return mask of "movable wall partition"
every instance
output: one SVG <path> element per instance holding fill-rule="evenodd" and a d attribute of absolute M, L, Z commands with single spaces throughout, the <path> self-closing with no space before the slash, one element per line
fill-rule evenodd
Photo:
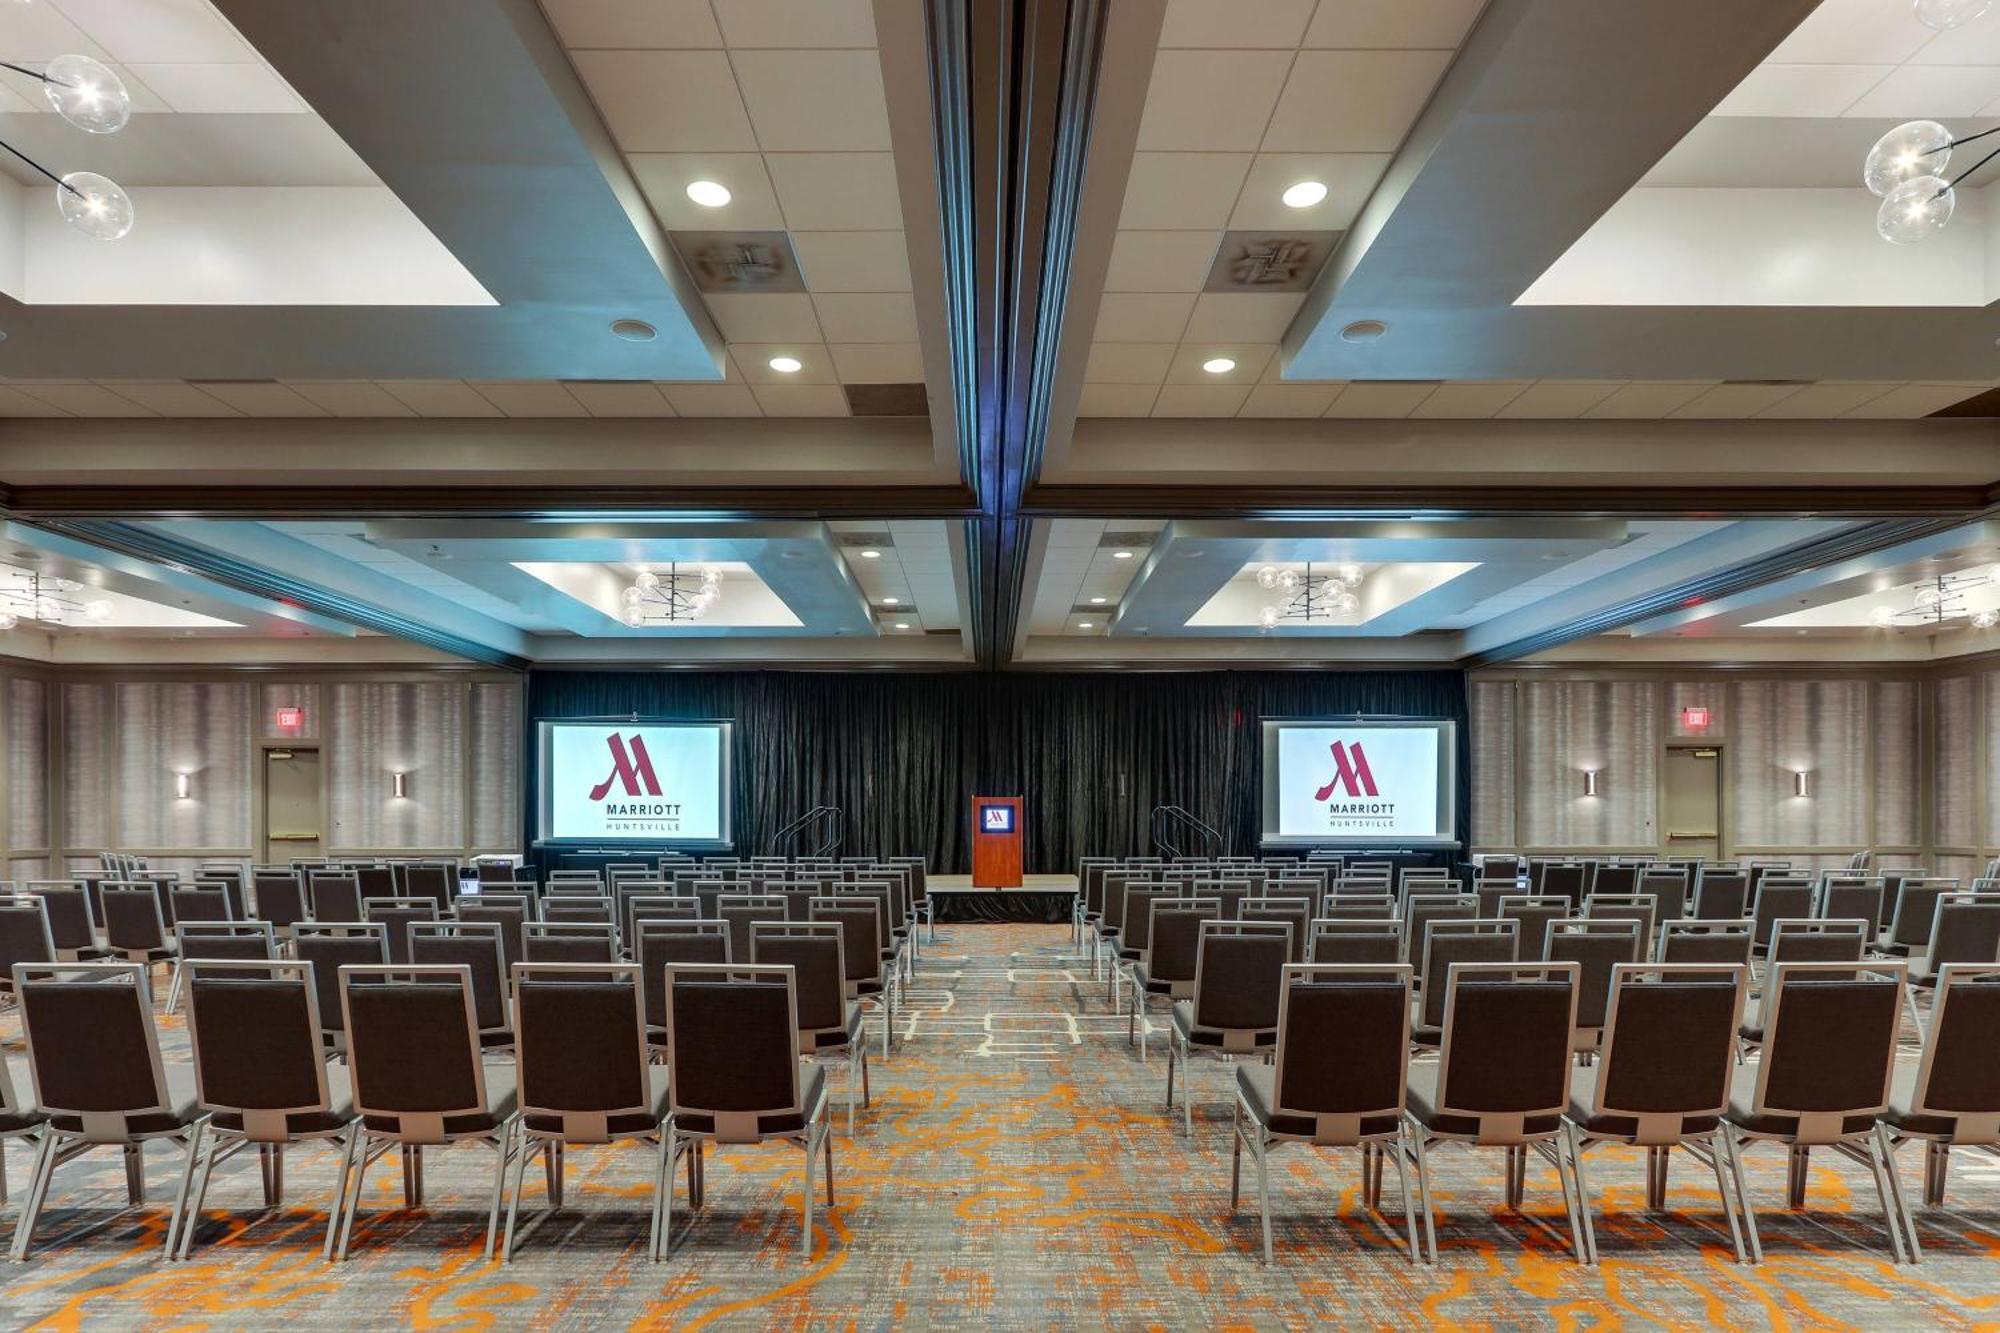
<path fill-rule="evenodd" d="M 1156 805 L 1179 804 L 1220 831 L 1227 854 L 1254 854 L 1260 839 L 1260 717 L 1408 716 L 1452 719 L 1459 723 L 1457 827 L 1468 828 L 1465 677 L 1457 670 L 1287 672 L 866 674 L 770 671 L 735 673 L 536 671 L 529 677 L 527 718 L 731 719 L 736 723 L 732 798 L 736 847 L 744 854 L 766 854 L 781 827 L 817 804 L 837 805 L 848 817 L 845 853 L 874 855 L 923 854 L 938 872 L 963 873 L 969 868 L 968 802 L 976 794 L 1025 797 L 1026 867 L 1030 873 L 1070 872 L 1081 855 L 1150 853 L 1149 819 Z M 536 794 L 530 760 L 522 816 L 531 833 Z"/>
<path fill-rule="evenodd" d="M 1660 817 L 1660 768 L 1669 745 L 1708 744 L 1720 750 L 1725 855 L 1784 857 L 1818 867 L 1837 866 L 1858 848 L 1873 847 L 1885 866 L 1933 865 L 1942 873 L 1975 875 L 2000 839 L 2000 816 L 1985 775 L 2000 753 L 1999 672 L 1888 671 L 1814 675 L 1797 672 L 1514 668 L 1476 673 L 1469 686 L 1473 734 L 1473 821 L 1475 850 L 1519 849 L 1534 853 L 1657 852 L 1667 848 Z M 1596 770 L 1595 794 L 1587 794 L 1585 772 Z M 1806 773 L 1806 795 L 1798 795 L 1796 773 Z M 1689 725 L 1690 708 L 1707 723 Z"/>
<path fill-rule="evenodd" d="M 326 855 L 469 855 L 520 850 L 521 685 L 515 675 L 454 670 L 375 672 L 82 672 L 23 665 L 0 667 L 0 743 L 6 751 L 4 857 L 8 879 L 23 880 L 90 866 L 106 848 L 142 854 L 160 869 L 185 869 L 207 859 L 262 859 L 262 754 L 271 746 L 318 749 L 322 764 L 322 845 Z M 405 773 L 402 796 L 395 795 L 395 772 Z"/>

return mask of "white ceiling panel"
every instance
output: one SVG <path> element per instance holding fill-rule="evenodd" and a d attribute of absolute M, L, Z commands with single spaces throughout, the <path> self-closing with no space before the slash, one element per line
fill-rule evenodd
<path fill-rule="evenodd" d="M 1121 229 L 1204 230 L 1218 233 L 1226 227 L 1239 190 L 1253 157 L 1247 153 L 1139 153 L 1132 158 L 1120 222 Z"/>
<path fill-rule="evenodd" d="M 646 0 L 645 4 L 626 0 L 540 0 L 563 44 L 570 48 L 720 48 L 723 42 L 708 0 Z"/>
<path fill-rule="evenodd" d="M 871 231 L 896 230 L 903 224 L 893 156 L 887 153 L 785 153 L 768 155 L 766 162 L 788 225 L 794 231 Z"/>
<path fill-rule="evenodd" d="M 735 48 L 873 48 L 877 43 L 870 0 L 736 0 L 713 0 L 714 12 L 728 45 Z"/>
<path fill-rule="evenodd" d="M 732 50 L 730 57 L 758 143 L 765 152 L 813 152 L 888 151 L 891 145 L 887 110 L 878 54 L 872 50 L 759 51 Z"/>
<path fill-rule="evenodd" d="M 1261 146 L 1267 152 L 1314 153 L 1392 153 L 1400 144 L 1451 59 L 1451 52 L 1424 50 L 1316 50 L 1299 52 Z"/>
<path fill-rule="evenodd" d="M 755 153 L 630 153 L 626 157 L 641 188 L 662 223 L 671 230 L 710 231 L 749 230 L 783 230 L 787 224 L 761 156 Z M 686 195 L 689 184 L 704 180 L 719 183 L 731 192 L 731 200 L 718 208 L 696 204 Z"/>
<path fill-rule="evenodd" d="M 1162 50 L 1157 53 L 1138 139 L 1140 151 L 1205 152 L 1258 149 L 1294 56 L 1291 51 L 1213 50 Z"/>
<path fill-rule="evenodd" d="M 759 147 L 727 56 L 721 51 L 618 50 L 573 50 L 570 55 L 614 137 L 625 152 L 754 152 Z"/>
<path fill-rule="evenodd" d="M 907 292 L 912 289 L 905 236 L 901 231 L 798 232 L 792 234 L 793 248 L 808 286 L 816 293 L 867 292 Z"/>

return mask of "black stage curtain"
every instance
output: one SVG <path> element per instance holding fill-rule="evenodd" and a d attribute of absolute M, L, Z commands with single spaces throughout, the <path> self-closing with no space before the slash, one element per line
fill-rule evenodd
<path fill-rule="evenodd" d="M 1462 838 L 1469 829 L 1469 733 L 1465 674 L 1449 670 L 1288 672 L 846 674 L 773 671 L 718 673 L 535 671 L 526 690 L 530 757 L 536 720 L 592 716 L 735 721 L 733 820 L 739 854 L 765 853 L 780 827 L 816 804 L 837 805 L 847 816 L 846 855 L 924 854 L 939 873 L 966 873 L 970 862 L 969 803 L 972 796 L 1023 796 L 1029 872 L 1072 872 L 1080 855 L 1148 855 L 1150 812 L 1163 803 L 1183 806 L 1224 834 L 1224 854 L 1255 854 L 1261 831 L 1260 717 L 1410 716 L 1458 721 L 1457 822 Z M 525 828 L 534 829 L 537 775 L 528 764 Z"/>

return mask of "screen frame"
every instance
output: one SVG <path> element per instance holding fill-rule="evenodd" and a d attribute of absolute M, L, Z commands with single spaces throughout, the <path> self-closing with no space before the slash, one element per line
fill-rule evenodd
<path fill-rule="evenodd" d="M 1454 718 L 1366 715 L 1339 717 L 1259 717 L 1259 732 L 1261 781 L 1260 846 L 1276 848 L 1450 848 L 1462 846 L 1457 825 L 1459 721 Z M 1342 836 L 1283 835 L 1276 830 L 1280 806 L 1277 738 L 1284 729 L 1396 730 L 1429 729 L 1435 733 L 1439 750 L 1437 768 L 1436 823 L 1439 833 L 1424 837 Z"/>
<path fill-rule="evenodd" d="M 649 847 L 683 848 L 706 851 L 728 851 L 734 849 L 733 819 L 734 720 L 728 719 L 645 718 L 623 715 L 604 717 L 568 717 L 535 719 L 535 771 L 538 779 L 534 847 L 631 849 Z M 548 835 L 553 816 L 552 758 L 552 735 L 559 726 L 610 726 L 659 729 L 718 729 L 720 734 L 719 798 L 719 836 L 715 838 L 617 838 L 613 837 L 561 838 Z"/>

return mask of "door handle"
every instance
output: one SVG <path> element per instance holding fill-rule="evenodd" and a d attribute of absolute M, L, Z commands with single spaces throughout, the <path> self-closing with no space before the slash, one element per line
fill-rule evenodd
<path fill-rule="evenodd" d="M 307 832 L 305 833 L 273 833 L 268 835 L 268 841 L 317 841 L 321 838 L 318 832 Z"/>
<path fill-rule="evenodd" d="M 1701 832 L 1693 831 L 1670 831 L 1667 835 L 1669 840 L 1682 839 L 1713 839 L 1719 836 L 1716 831 Z"/>

